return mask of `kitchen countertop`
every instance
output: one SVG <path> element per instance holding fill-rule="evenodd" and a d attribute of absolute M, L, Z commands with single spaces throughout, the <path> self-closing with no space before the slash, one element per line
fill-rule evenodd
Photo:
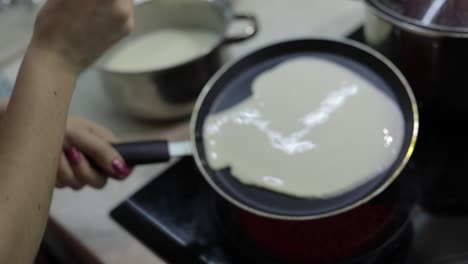
<path fill-rule="evenodd" d="M 160 259 L 124 230 L 109 217 L 109 213 L 114 207 L 147 183 L 170 164 L 149 165 L 136 168 L 130 178 L 123 182 L 112 181 L 102 190 L 98 191 L 86 188 L 78 192 L 67 190 L 55 190 L 51 211 L 51 216 L 61 224 L 105 263 L 119 264 L 128 263 L 164 263 Z M 343 36 L 352 31 L 361 23 L 364 12 L 361 1 L 341 0 L 296 0 L 292 1 L 278 0 L 232 0 L 236 10 L 255 13 L 260 23 L 260 33 L 253 39 L 244 43 L 231 46 L 227 52 L 234 58 L 263 45 L 285 39 L 316 36 L 333 37 Z M 110 128 L 123 139 L 165 138 L 174 139 L 185 139 L 188 135 L 187 120 L 172 124 L 146 123 L 136 121 L 116 113 L 100 86 L 96 71 L 92 68 L 83 74 L 78 82 L 76 91 L 70 109 L 71 114 L 83 116 Z M 0 71 L 12 82 L 15 78 L 20 61 L 18 59 Z"/>

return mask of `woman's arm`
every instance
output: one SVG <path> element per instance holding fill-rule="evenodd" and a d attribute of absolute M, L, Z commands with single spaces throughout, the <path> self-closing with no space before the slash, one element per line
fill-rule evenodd
<path fill-rule="evenodd" d="M 107 48 L 129 32 L 130 27 L 132 0 L 82 0 L 78 1 L 58 0 L 48 0 L 39 14 L 36 24 L 34 35 L 22 64 L 9 105 L 0 125 L 0 166 L 2 170 L 0 177 L 0 263 L 32 263 L 41 240 L 46 222 L 56 175 L 59 155 L 61 151 L 68 108 L 78 74 L 91 63 Z"/>
<path fill-rule="evenodd" d="M 26 55 L 17 80 L 11 101 L 0 128 L 0 165 L 3 169 L 0 178 L 0 244 L 0 263 L 31 263 L 41 239 L 48 215 L 49 205 L 55 180 L 57 165 L 57 159 L 63 140 L 63 130 L 68 106 L 76 78 L 75 74 L 65 68 L 58 58 L 32 47 Z M 44 76 L 55 76 L 52 78 L 44 78 Z"/>
<path fill-rule="evenodd" d="M 68 115 L 66 125 L 65 136 L 62 146 L 62 152 L 59 158 L 59 168 L 57 174 L 55 185 L 58 188 L 62 188 L 69 187 L 75 190 L 79 190 L 85 186 L 89 186 L 98 189 L 103 188 L 106 184 L 109 177 L 118 180 L 124 180 L 130 175 L 131 170 L 123 159 L 121 155 L 115 150 L 111 144 L 118 142 L 118 138 L 108 129 L 88 119 Z M 4 117 L 9 101 L 9 97 L 0 97 L 0 120 Z"/>
<path fill-rule="evenodd" d="M 0 97 L 0 121 L 1 119 L 4 115 L 6 111 L 7 106 L 9 101 L 9 98 L 5 97 Z"/>

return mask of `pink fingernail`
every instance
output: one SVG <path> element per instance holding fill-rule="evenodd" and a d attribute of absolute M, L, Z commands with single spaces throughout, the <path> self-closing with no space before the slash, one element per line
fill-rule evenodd
<path fill-rule="evenodd" d="M 82 157 L 80 151 L 74 147 L 69 147 L 65 149 L 65 153 L 67 157 L 67 158 L 71 164 L 71 165 L 75 166 L 79 164 L 81 161 Z"/>
<path fill-rule="evenodd" d="M 112 161 L 112 165 L 115 171 L 121 176 L 123 176 L 119 179 L 124 179 L 130 175 L 130 170 L 128 166 L 125 162 L 125 161 L 118 159 L 116 159 Z"/>

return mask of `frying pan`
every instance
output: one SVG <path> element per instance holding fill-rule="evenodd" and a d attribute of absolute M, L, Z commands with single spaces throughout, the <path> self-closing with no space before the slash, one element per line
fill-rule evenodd
<path fill-rule="evenodd" d="M 164 141 L 136 142 L 114 145 L 130 166 L 148 163 L 163 162 L 177 156 L 192 155 L 203 176 L 215 191 L 228 201 L 242 209 L 264 217 L 288 220 L 307 220 L 323 218 L 345 212 L 365 203 L 382 192 L 395 180 L 407 163 L 415 146 L 418 129 L 418 110 L 413 94 L 407 82 L 398 69 L 383 56 L 371 49 L 356 42 L 330 39 L 297 39 L 273 44 L 260 49 L 220 69 L 207 84 L 197 100 L 191 120 L 190 140 L 186 142 L 170 142 Z M 248 98 L 252 93 L 251 84 L 258 75 L 287 60 L 299 57 L 319 57 L 340 63 L 382 89 L 396 100 L 404 114 L 405 126 L 405 136 L 402 150 L 397 159 L 386 172 L 351 190 L 337 196 L 325 199 L 307 199 L 292 197 L 242 183 L 232 176 L 229 169 L 213 170 L 207 163 L 204 149 L 202 132 L 205 119 L 211 114 L 225 110 Z"/>

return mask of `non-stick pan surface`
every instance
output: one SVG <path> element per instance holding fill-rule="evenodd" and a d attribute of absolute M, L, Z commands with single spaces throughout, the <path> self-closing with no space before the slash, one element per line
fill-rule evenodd
<path fill-rule="evenodd" d="M 194 153 L 195 159 L 205 178 L 216 191 L 230 202 L 241 208 L 263 216 L 293 220 L 315 219 L 333 215 L 352 209 L 368 201 L 379 194 L 394 181 L 406 164 L 414 148 L 418 125 L 417 107 L 412 93 L 406 81 L 399 71 L 384 57 L 372 50 L 355 42 L 320 39 L 306 39 L 279 43 L 259 50 L 228 66 L 219 71 L 206 86 L 197 103 L 192 121 L 192 137 L 195 149 Z M 341 195 L 327 199 L 306 199 L 296 198 L 248 185 L 243 184 L 231 175 L 229 168 L 218 171 L 211 169 L 207 163 L 204 148 L 202 131 L 205 119 L 210 114 L 217 113 L 235 105 L 248 97 L 252 94 L 252 82 L 259 75 L 285 61 L 297 57 L 318 57 L 333 61 L 345 66 L 362 76 L 393 97 L 401 107 L 405 120 L 405 137 L 402 151 L 397 159 L 388 171 L 376 176 L 366 183 Z M 284 107 L 294 106 L 294 102 L 284 102 Z M 356 149 L 356 155 L 365 150 L 365 144 L 362 149 Z M 311 178 L 314 173 L 314 167 L 309 168 Z M 338 160 L 329 166 L 340 166 Z"/>

